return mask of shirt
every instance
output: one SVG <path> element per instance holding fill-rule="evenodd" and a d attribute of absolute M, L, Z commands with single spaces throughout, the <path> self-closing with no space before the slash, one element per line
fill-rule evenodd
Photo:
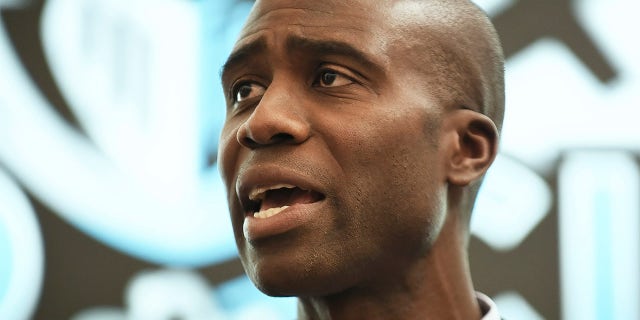
<path fill-rule="evenodd" d="M 482 316 L 481 320 L 501 320 L 496 304 L 487 296 L 479 292 L 476 292 L 476 296 L 482 312 Z"/>

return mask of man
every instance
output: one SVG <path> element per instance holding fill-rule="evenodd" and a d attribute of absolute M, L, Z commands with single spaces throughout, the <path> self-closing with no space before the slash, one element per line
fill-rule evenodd
<path fill-rule="evenodd" d="M 503 58 L 497 35 L 486 15 L 473 4 L 460 0 L 364 0 L 342 1 L 292 0 L 258 0 L 223 70 L 222 79 L 227 99 L 227 115 L 221 138 L 218 162 L 228 191 L 228 199 L 237 245 L 245 271 L 259 289 L 272 296 L 297 296 L 299 319 L 495 319 L 497 312 L 488 298 L 474 291 L 468 267 L 467 250 L 470 214 L 481 179 L 496 155 L 504 105 Z"/>

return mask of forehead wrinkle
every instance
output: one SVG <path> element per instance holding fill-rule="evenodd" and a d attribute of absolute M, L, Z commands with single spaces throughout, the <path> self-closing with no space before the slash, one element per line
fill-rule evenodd
<path fill-rule="evenodd" d="M 381 72 L 381 66 L 374 62 L 370 54 L 368 54 L 347 42 L 336 40 L 329 40 L 308 38 L 294 35 L 289 35 L 286 40 L 286 49 L 292 51 L 296 51 L 311 52 L 322 55 L 337 55 L 349 57 L 355 60 L 366 67 L 366 68 Z"/>
<path fill-rule="evenodd" d="M 290 23 L 289 26 L 298 26 L 302 28 L 321 28 L 342 29 L 349 29 L 358 31 L 362 32 L 366 32 L 369 31 L 365 29 L 347 25 L 313 25 L 297 23 Z"/>
<path fill-rule="evenodd" d="M 371 18 L 370 14 L 350 14 L 341 10 L 333 10 L 334 8 L 329 6 L 325 11 L 314 7 L 294 6 L 294 5 L 279 7 L 273 5 L 270 7 L 262 1 L 258 1 L 254 6 L 241 33 L 241 38 L 245 37 L 250 34 L 257 32 L 264 28 L 264 24 L 270 25 L 281 26 L 320 27 L 350 29 L 361 31 L 367 31 L 354 26 L 354 21 Z M 345 22 L 340 25 L 326 25 L 322 23 L 325 21 L 331 21 L 336 22 L 336 18 L 342 19 Z M 315 25 L 309 23 L 314 19 L 320 22 Z M 322 6 L 322 0 L 314 3 Z M 289 12 L 294 10 L 294 13 Z"/>
<path fill-rule="evenodd" d="M 355 14 L 348 14 L 340 9 L 336 9 L 336 5 L 328 3 L 329 1 L 296 1 L 296 3 L 291 5 L 282 5 L 276 1 L 263 1 L 257 0 L 254 6 L 254 9 L 259 8 L 258 10 L 255 10 L 255 17 L 251 14 L 248 20 L 255 21 L 263 17 L 281 10 L 292 10 L 306 12 L 313 12 L 333 16 L 337 13 L 344 15 L 355 17 L 359 15 Z M 335 2 L 348 6 L 344 0 Z M 365 11 L 367 17 L 369 13 Z M 308 6 L 304 6 L 305 2 Z M 360 3 L 362 6 L 364 3 Z"/>

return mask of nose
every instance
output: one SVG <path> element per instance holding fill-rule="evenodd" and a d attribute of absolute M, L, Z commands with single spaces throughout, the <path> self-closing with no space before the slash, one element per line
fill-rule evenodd
<path fill-rule="evenodd" d="M 241 145 L 250 149 L 255 149 L 272 145 L 287 144 L 298 144 L 302 143 L 308 139 L 310 135 L 310 126 L 306 118 L 302 109 L 301 99 L 295 96 L 290 90 L 278 89 L 273 84 L 267 89 L 259 103 L 248 118 L 239 128 L 237 132 L 237 140 Z"/>

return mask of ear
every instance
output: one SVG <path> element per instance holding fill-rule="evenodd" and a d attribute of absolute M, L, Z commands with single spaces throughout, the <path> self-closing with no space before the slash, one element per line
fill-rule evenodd
<path fill-rule="evenodd" d="M 443 125 L 445 141 L 444 147 L 447 148 L 445 163 L 447 167 L 447 180 L 450 184 L 460 186 L 466 186 L 482 178 L 496 156 L 498 147 L 498 131 L 493 121 L 488 117 L 478 112 L 466 109 L 459 109 L 450 113 L 445 117 Z"/>

